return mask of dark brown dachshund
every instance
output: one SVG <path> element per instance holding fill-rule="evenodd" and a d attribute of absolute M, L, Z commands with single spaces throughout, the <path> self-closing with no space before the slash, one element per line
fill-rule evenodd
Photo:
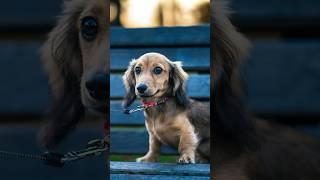
<path fill-rule="evenodd" d="M 123 77 L 124 84 L 127 90 L 127 95 L 124 102 L 126 108 L 139 96 L 145 105 L 156 102 L 160 105 L 146 109 L 144 113 L 145 117 L 146 128 L 149 134 L 149 149 L 146 155 L 136 160 L 139 162 L 157 162 L 159 157 L 161 144 L 166 144 L 178 149 L 180 156 L 178 162 L 183 163 L 209 162 L 210 150 L 210 117 L 209 108 L 203 104 L 190 99 L 187 96 L 185 88 L 186 81 L 188 77 L 187 73 L 183 70 L 180 62 L 172 62 L 163 55 L 156 53 L 148 53 L 135 60 L 131 61 L 130 65 Z"/>
<path fill-rule="evenodd" d="M 213 122 L 214 132 L 213 137 L 214 141 L 213 148 L 213 169 L 215 178 L 219 180 L 311 180 L 320 179 L 320 144 L 319 140 L 298 132 L 286 126 L 253 118 L 248 113 L 240 97 L 238 78 L 238 67 L 246 56 L 249 45 L 248 40 L 238 32 L 229 20 L 229 12 L 225 2 L 217 0 L 212 2 L 212 33 L 211 38 L 212 45 L 213 69 L 214 103 Z"/>
<path fill-rule="evenodd" d="M 109 31 L 108 25 L 109 21 L 109 8 L 107 0 L 72 0 L 65 2 L 64 10 L 55 27 L 50 33 L 47 40 L 43 46 L 41 51 L 42 57 L 42 62 L 48 74 L 54 97 L 54 100 L 50 115 L 50 120 L 40 134 L 40 141 L 43 146 L 48 149 L 52 148 L 61 141 L 70 130 L 74 128 L 77 123 L 84 114 L 85 108 L 94 110 L 103 113 L 107 112 L 108 104 L 107 99 L 109 80 L 107 69 L 109 45 L 108 35 Z"/>

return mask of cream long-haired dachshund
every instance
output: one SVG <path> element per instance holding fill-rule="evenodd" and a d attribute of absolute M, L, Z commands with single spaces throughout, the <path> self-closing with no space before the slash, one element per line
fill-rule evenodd
<path fill-rule="evenodd" d="M 179 163 L 191 163 L 200 162 L 202 163 L 210 161 L 210 118 L 209 107 L 199 102 L 193 100 L 187 97 L 185 85 L 188 75 L 182 68 L 181 62 L 175 62 L 171 61 L 165 56 L 158 53 L 147 53 L 135 60 L 132 60 L 127 70 L 123 76 L 123 80 L 127 91 L 123 106 L 126 108 L 132 104 L 137 97 L 141 99 L 143 104 L 155 103 L 158 105 L 144 110 L 146 128 L 149 134 L 149 149 L 146 155 L 136 160 L 139 162 L 157 162 L 160 154 L 160 148 L 162 144 L 166 144 L 178 149 L 180 156 L 178 160 Z"/>

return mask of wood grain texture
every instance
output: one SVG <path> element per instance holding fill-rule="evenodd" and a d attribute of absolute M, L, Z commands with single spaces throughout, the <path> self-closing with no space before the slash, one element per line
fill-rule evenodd
<path fill-rule="evenodd" d="M 129 115 L 123 113 L 123 109 L 121 104 L 122 102 L 118 100 L 115 100 L 110 102 L 110 117 L 111 125 L 119 126 L 120 125 L 129 126 L 127 125 L 134 126 L 144 126 L 144 116 L 142 110 L 141 112 L 137 112 Z M 138 101 L 136 101 L 129 107 L 131 108 L 135 108 L 139 105 L 141 105 L 142 104 Z M 207 104 L 209 104 L 209 101 L 200 101 Z"/>
<path fill-rule="evenodd" d="M 155 46 L 160 47 L 158 46 L 170 47 L 175 46 L 173 47 L 181 46 L 185 47 L 186 46 L 209 46 L 210 42 L 210 29 L 208 25 L 202 25 L 204 26 L 184 27 L 170 27 L 148 28 L 130 29 L 115 27 L 111 29 L 111 37 L 110 42 L 111 48 L 120 47 L 150 47 Z"/>
<path fill-rule="evenodd" d="M 168 164 L 162 163 L 147 163 L 125 162 L 111 162 L 110 165 L 110 173 L 113 174 L 133 174 L 154 175 L 164 175 L 171 176 L 169 175 L 178 176 L 205 176 L 209 177 L 210 175 L 210 165 L 208 164 L 193 164 L 183 165 L 166 163 Z"/>
<path fill-rule="evenodd" d="M 190 75 L 189 79 L 187 83 L 187 91 L 189 96 L 197 98 L 208 98 L 210 95 L 210 75 L 205 75 L 193 74 L 195 75 Z M 121 76 L 122 75 L 115 75 L 111 74 L 110 81 L 111 85 L 110 90 L 110 97 L 113 99 L 117 98 L 118 99 L 122 99 L 125 95 L 125 91 Z"/>
<path fill-rule="evenodd" d="M 209 72 L 210 68 L 210 48 L 208 47 L 166 47 L 168 48 L 158 47 L 153 48 L 147 47 L 149 48 L 112 48 L 111 51 L 111 63 L 110 61 L 112 71 L 123 71 L 127 68 L 130 61 L 137 58 L 146 53 L 151 52 L 157 52 L 167 56 L 170 60 L 175 61 L 183 61 L 183 68 L 186 70 L 198 71 L 200 70 L 204 71 Z"/>
<path fill-rule="evenodd" d="M 210 178 L 210 177 L 192 176 L 181 176 L 169 175 L 171 176 L 165 175 L 144 175 L 126 174 L 111 174 L 110 177 L 113 180 L 125 180 L 123 179 L 130 180 L 209 180 Z"/>
<path fill-rule="evenodd" d="M 319 62 L 320 52 L 320 42 L 317 40 L 288 40 L 279 42 L 271 41 L 268 42 L 254 41 L 251 58 L 245 66 L 243 72 L 244 87 L 248 101 L 247 101 L 251 111 L 257 113 L 290 115 L 317 114 L 320 110 L 319 102 L 320 102 L 319 86 L 320 82 L 319 76 L 320 68 Z M 18 42 L 14 41 L 6 42 L 0 41 L 0 67 L 2 67 L 0 73 L 0 82 L 3 84 L 0 90 L 1 99 L 0 104 L 0 113 L 8 114 L 12 113 L 41 115 L 48 109 L 50 102 L 50 94 L 47 80 L 42 70 L 38 54 L 38 49 L 41 43 L 36 41 L 32 41 Z M 116 86 L 120 87 L 121 91 L 115 93 L 120 97 L 123 93 L 122 82 L 118 80 Z M 210 91 L 204 90 L 208 93 Z M 197 88 L 196 86 L 191 88 Z"/>
<path fill-rule="evenodd" d="M 111 128 L 111 147 L 110 152 L 114 154 L 140 154 L 142 155 L 146 153 L 148 149 L 148 134 L 144 127 L 142 128 L 129 128 L 131 129 L 116 128 L 112 127 L 114 128 Z M 171 154 L 177 154 L 177 150 L 171 148 L 167 146 L 163 146 L 161 149 L 161 153 L 170 155 Z"/>

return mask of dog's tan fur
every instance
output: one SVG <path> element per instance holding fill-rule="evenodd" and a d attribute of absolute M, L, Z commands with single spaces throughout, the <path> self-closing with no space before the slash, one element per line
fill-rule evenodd
<path fill-rule="evenodd" d="M 50 116 L 50 122 L 43 129 L 40 135 L 40 143 L 46 148 L 52 148 L 61 141 L 64 137 L 77 123 L 84 113 L 85 108 L 97 110 L 102 112 L 107 110 L 107 101 L 99 101 L 91 97 L 85 87 L 85 81 L 90 75 L 99 71 L 107 72 L 109 44 L 108 36 L 109 32 L 108 24 L 109 22 L 109 6 L 107 0 L 72 0 L 65 1 L 63 14 L 59 18 L 57 24 L 50 33 L 47 40 L 41 49 L 42 61 L 44 67 L 48 74 L 50 83 L 54 97 L 53 105 Z M 92 17 L 96 19 L 98 23 L 98 32 L 96 38 L 92 41 L 88 41 L 84 39 L 81 33 L 81 20 L 86 17 Z"/>
<path fill-rule="evenodd" d="M 123 80 L 128 93 L 123 104 L 127 108 L 134 100 L 138 96 L 145 101 L 159 101 L 166 97 L 170 98 L 166 102 L 156 107 L 146 109 L 144 113 L 146 120 L 145 119 L 146 128 L 149 134 L 149 150 L 145 156 L 137 159 L 138 162 L 156 162 L 159 157 L 161 144 L 169 145 L 178 149 L 180 156 L 178 162 L 183 163 L 209 162 L 210 146 L 210 122 L 209 107 L 188 98 L 185 91 L 185 84 L 188 77 L 187 73 L 183 70 L 180 62 L 172 62 L 163 55 L 156 53 L 146 53 L 136 60 L 132 60 L 129 67 L 123 76 Z M 147 84 L 148 88 L 144 94 L 140 94 L 135 86 L 141 83 Z M 155 67 L 162 67 L 162 74 L 155 74 L 153 71 Z M 141 73 L 137 74 L 133 71 L 137 67 L 141 67 Z"/>

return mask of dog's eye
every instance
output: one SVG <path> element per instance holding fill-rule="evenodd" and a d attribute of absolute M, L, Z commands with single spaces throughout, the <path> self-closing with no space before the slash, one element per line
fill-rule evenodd
<path fill-rule="evenodd" d="M 135 72 L 138 76 L 141 72 L 141 67 L 136 67 L 135 70 Z"/>
<path fill-rule="evenodd" d="M 81 29 L 81 33 L 84 39 L 86 39 L 88 41 L 92 41 L 96 38 L 98 31 L 98 24 L 97 20 L 93 17 L 86 17 L 82 19 Z"/>
<path fill-rule="evenodd" d="M 161 74 L 163 70 L 162 69 L 161 67 L 155 67 L 154 69 L 154 73 L 158 75 L 159 74 Z"/>

